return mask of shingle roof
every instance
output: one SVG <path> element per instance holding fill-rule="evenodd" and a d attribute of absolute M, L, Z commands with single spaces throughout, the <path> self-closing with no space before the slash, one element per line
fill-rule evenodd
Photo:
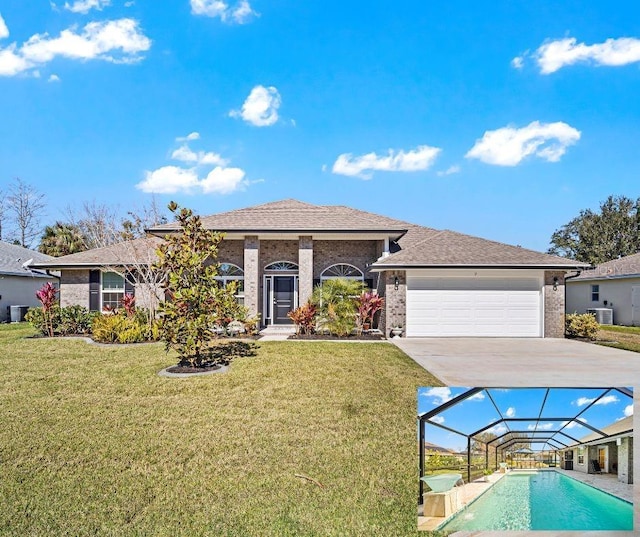
<path fill-rule="evenodd" d="M 290 199 L 260 205 L 202 217 L 202 223 L 209 229 L 222 232 L 240 231 L 245 232 L 275 232 L 298 231 L 302 232 L 323 231 L 354 232 L 359 231 L 387 231 L 404 232 L 410 224 L 402 221 L 344 206 L 327 206 L 315 205 Z M 155 226 L 148 231 L 156 234 L 178 230 L 177 222 Z"/>
<path fill-rule="evenodd" d="M 604 433 L 608 436 L 613 436 L 630 431 L 633 431 L 633 415 L 632 415 L 614 422 L 614 423 L 600 429 Z M 584 443 L 596 441 L 603 437 L 599 434 L 594 432 L 581 438 L 580 439 L 580 443 Z"/>
<path fill-rule="evenodd" d="M 414 225 L 398 243 L 402 249 L 375 263 L 372 267 L 399 267 L 464 266 L 524 266 L 569 268 L 589 266 L 587 264 L 523 248 L 446 230 L 439 231 Z"/>
<path fill-rule="evenodd" d="M 640 277 L 640 253 L 638 253 L 596 265 L 595 269 L 585 271 L 572 281 L 598 279 L 613 279 L 623 277 Z"/>
<path fill-rule="evenodd" d="M 56 258 L 49 258 L 42 262 L 34 263 L 34 266 L 51 268 L 76 267 L 115 266 L 127 263 L 147 263 L 155 261 L 155 250 L 164 240 L 153 235 L 141 238 L 123 242 L 104 247 L 89 250 Z"/>
<path fill-rule="evenodd" d="M 28 260 L 33 260 L 32 266 L 36 262 L 45 262 L 54 258 L 42 253 L 15 245 L 0 241 L 0 274 L 34 277 L 51 277 L 30 269 L 23 266 Z"/>

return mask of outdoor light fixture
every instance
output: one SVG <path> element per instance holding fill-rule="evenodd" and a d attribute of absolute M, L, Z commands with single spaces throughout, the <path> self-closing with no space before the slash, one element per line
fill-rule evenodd
<path fill-rule="evenodd" d="M 394 290 L 398 290 L 399 288 L 399 278 L 396 276 L 394 280 Z"/>
<path fill-rule="evenodd" d="M 557 291 L 558 287 L 558 282 L 559 280 L 557 276 L 554 276 L 553 279 L 553 290 L 556 291 Z"/>

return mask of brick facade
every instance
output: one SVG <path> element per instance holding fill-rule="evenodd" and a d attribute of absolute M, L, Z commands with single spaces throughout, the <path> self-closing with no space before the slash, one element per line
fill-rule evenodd
<path fill-rule="evenodd" d="M 299 266 L 299 284 L 298 295 L 299 293 L 298 303 L 301 305 L 306 303 L 312 295 L 313 287 L 313 270 L 314 248 L 313 240 L 311 236 L 301 236 L 299 239 L 298 260 Z"/>
<path fill-rule="evenodd" d="M 380 244 L 381 241 L 354 240 L 350 241 L 331 240 L 318 240 L 314 242 L 314 278 L 318 279 L 323 271 L 332 265 L 344 263 L 352 265 L 358 268 L 365 274 L 365 278 L 371 278 L 375 276 L 368 271 L 368 267 L 380 257 L 382 252 Z"/>
<path fill-rule="evenodd" d="M 388 271 L 384 273 L 385 281 L 385 308 L 380 320 L 380 328 L 387 337 L 389 337 L 389 331 L 395 326 L 402 326 L 405 331 L 406 329 L 406 275 L 405 271 Z M 395 281 L 398 277 L 398 290 L 395 289 Z"/>
<path fill-rule="evenodd" d="M 89 270 L 62 270 L 60 281 L 60 303 L 61 307 L 65 307 L 74 305 L 78 305 L 89 309 L 89 304 L 90 289 L 89 280 Z"/>
<path fill-rule="evenodd" d="M 544 305 L 544 337 L 553 338 L 563 338 L 565 331 L 565 323 L 564 319 L 565 311 L 565 284 L 564 279 L 565 273 L 561 271 L 545 271 L 544 276 L 544 289 L 543 293 Z M 554 286 L 554 278 L 557 278 L 557 282 Z"/>
<path fill-rule="evenodd" d="M 260 253 L 261 245 L 257 236 L 246 236 L 244 242 L 244 246 L 243 267 L 245 275 L 245 293 L 244 304 L 247 308 L 250 316 L 256 316 L 260 310 L 260 297 L 259 293 L 260 287 L 259 283 L 260 265 Z M 220 263 L 227 260 L 219 258 Z"/>

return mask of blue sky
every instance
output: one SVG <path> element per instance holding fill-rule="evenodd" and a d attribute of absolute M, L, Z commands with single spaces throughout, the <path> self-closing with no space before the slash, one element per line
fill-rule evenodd
<path fill-rule="evenodd" d="M 307 2 L 252 0 L 132 0 L 0 1 L 0 163 L 0 190 L 18 176 L 47 195 L 47 222 L 61 217 L 66 206 L 93 200 L 118 204 L 123 212 L 155 195 L 163 204 L 172 199 L 205 214 L 291 197 L 318 204 L 344 204 L 437 228 L 444 228 L 546 251 L 551 233 L 587 207 L 595 208 L 610 194 L 637 197 L 640 127 L 640 8 L 636 2 L 492 2 Z"/>
<path fill-rule="evenodd" d="M 600 429 L 633 414 L 633 400 L 618 391 L 595 388 L 552 388 L 545 400 L 546 388 L 507 389 L 503 388 L 489 388 L 434 416 L 431 420 L 466 434 L 470 434 L 500 419 L 496 406 L 504 418 L 535 418 L 530 421 L 505 423 L 497 425 L 489 431 L 499 436 L 510 430 L 531 431 L 558 431 L 560 425 L 565 425 L 564 432 L 576 439 L 592 434 L 592 430 L 574 421 L 565 422 L 549 421 L 544 418 L 572 418 L 577 417 L 593 427 Z M 432 410 L 470 389 L 466 387 L 420 387 L 417 392 L 417 403 L 419 416 Z M 428 442 L 455 450 L 466 450 L 466 438 L 427 423 L 424 437 Z M 533 444 L 532 449 L 543 449 L 544 444 Z M 567 444 L 571 441 L 559 435 L 558 439 Z M 547 435 L 537 434 L 537 439 Z"/>

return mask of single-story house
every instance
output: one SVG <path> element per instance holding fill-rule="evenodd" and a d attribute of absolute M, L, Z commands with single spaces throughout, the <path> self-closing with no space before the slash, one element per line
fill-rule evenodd
<path fill-rule="evenodd" d="M 599 472 L 617 475 L 619 482 L 633 484 L 633 414 L 601 429 L 606 437 L 594 432 L 580 439 L 579 443 L 567 447 L 560 452 L 562 469 L 572 470 L 584 473 L 594 473 Z M 597 466 L 593 464 L 597 461 Z"/>
<path fill-rule="evenodd" d="M 34 294 L 47 282 L 56 283 L 58 278 L 43 271 L 34 269 L 29 263 L 47 263 L 54 258 L 36 251 L 0 241 L 0 322 L 6 322 L 10 320 L 10 306 L 23 306 L 36 307 L 41 305 Z"/>
<path fill-rule="evenodd" d="M 632 255 L 597 265 L 593 270 L 586 270 L 577 277 L 567 281 L 566 301 L 567 305 L 567 313 L 585 313 L 590 309 L 604 308 L 612 310 L 612 322 L 617 325 L 640 326 L 640 253 Z"/>
<path fill-rule="evenodd" d="M 408 336 L 564 337 L 564 279 L 567 272 L 585 268 L 587 264 L 446 230 L 437 230 L 344 206 L 321 206 L 294 200 L 284 200 L 207 216 L 201 219 L 204 226 L 225 235 L 218 252 L 221 281 L 238 280 L 240 284 L 239 298 L 252 314 L 259 314 L 263 326 L 290 324 L 287 313 L 308 300 L 315 285 L 332 278 L 343 277 L 362 281 L 386 299 L 379 326 L 387 335 L 392 327 L 401 326 Z M 61 270 L 61 299 L 63 304 L 77 303 L 96 309 L 124 294 L 126 283 L 108 270 L 111 263 L 115 265 L 124 256 L 106 248 L 58 258 L 45 266 Z M 160 238 L 180 231 L 177 222 L 154 226 L 147 232 Z"/>

